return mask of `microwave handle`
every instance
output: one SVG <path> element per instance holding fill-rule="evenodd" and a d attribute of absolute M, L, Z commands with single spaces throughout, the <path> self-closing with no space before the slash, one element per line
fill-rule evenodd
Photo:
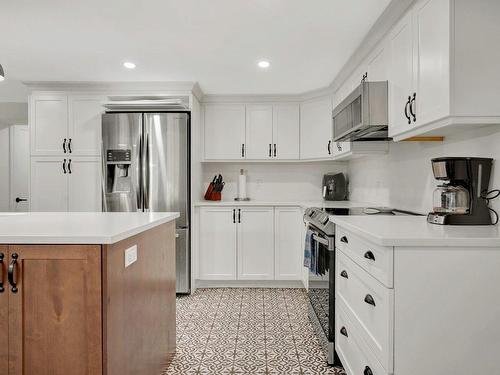
<path fill-rule="evenodd" d="M 325 184 L 323 187 L 323 198 L 326 198 L 327 188 L 327 187 Z"/>

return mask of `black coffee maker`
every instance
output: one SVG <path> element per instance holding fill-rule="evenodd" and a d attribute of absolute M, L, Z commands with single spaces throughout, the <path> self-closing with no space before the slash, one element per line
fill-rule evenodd
<path fill-rule="evenodd" d="M 428 214 L 427 221 L 434 224 L 451 225 L 491 225 L 492 223 L 487 197 L 493 159 L 489 158 L 459 157 L 444 157 L 431 159 L 434 178 L 443 183 L 435 189 L 433 196 L 433 211 Z"/>

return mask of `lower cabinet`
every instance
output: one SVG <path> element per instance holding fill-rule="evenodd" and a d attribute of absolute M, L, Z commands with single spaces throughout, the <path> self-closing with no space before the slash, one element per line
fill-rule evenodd
<path fill-rule="evenodd" d="M 200 207 L 199 265 L 199 279 L 204 280 L 301 280 L 301 228 L 300 224 L 301 212 L 299 208 L 288 207 Z"/>

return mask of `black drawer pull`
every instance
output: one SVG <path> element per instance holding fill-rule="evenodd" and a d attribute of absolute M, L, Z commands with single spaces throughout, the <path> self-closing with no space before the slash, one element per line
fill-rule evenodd
<path fill-rule="evenodd" d="M 348 279 L 348 275 L 346 271 L 344 269 L 340 274 L 341 277 Z"/>
<path fill-rule="evenodd" d="M 365 366 L 365 368 L 363 374 L 366 375 L 373 375 L 373 373 L 369 366 Z"/>
<path fill-rule="evenodd" d="M 364 258 L 374 261 L 375 261 L 375 257 L 373 253 L 371 251 L 367 251 L 364 255 Z"/>
<path fill-rule="evenodd" d="M 5 291 L 4 284 L 4 261 L 4 257 L 5 257 L 4 253 L 0 253 L 0 268 L 1 272 L 0 281 L 0 293 L 2 293 Z"/>
<path fill-rule="evenodd" d="M 348 335 L 347 331 L 345 327 L 343 327 L 340 329 L 340 333 L 346 337 L 348 337 Z"/>
<path fill-rule="evenodd" d="M 346 236 L 342 236 L 340 240 L 342 242 L 347 244 L 348 242 L 348 240 Z"/>
<path fill-rule="evenodd" d="M 8 278 L 9 284 L 12 286 L 11 291 L 14 293 L 18 293 L 17 282 L 14 278 L 14 272 L 17 267 L 17 263 L 18 255 L 17 253 L 13 253 L 12 256 L 12 260 L 9 265 L 8 270 Z"/>
<path fill-rule="evenodd" d="M 375 307 L 376 306 L 375 302 L 373 298 L 370 294 L 367 294 L 364 299 L 364 300 L 366 303 L 371 305 Z"/>

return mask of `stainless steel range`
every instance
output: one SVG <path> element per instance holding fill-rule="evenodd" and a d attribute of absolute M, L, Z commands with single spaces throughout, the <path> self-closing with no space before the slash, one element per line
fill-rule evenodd
<path fill-rule="evenodd" d="M 385 207 L 332 208 L 313 208 L 306 209 L 303 218 L 308 230 L 310 238 L 317 250 L 315 257 L 316 264 L 321 264 L 320 268 L 310 267 L 308 283 L 309 316 L 321 343 L 329 364 L 338 364 L 339 360 L 334 350 L 335 330 L 335 233 L 335 225 L 330 219 L 330 215 L 420 215 L 412 212 L 393 209 Z"/>

